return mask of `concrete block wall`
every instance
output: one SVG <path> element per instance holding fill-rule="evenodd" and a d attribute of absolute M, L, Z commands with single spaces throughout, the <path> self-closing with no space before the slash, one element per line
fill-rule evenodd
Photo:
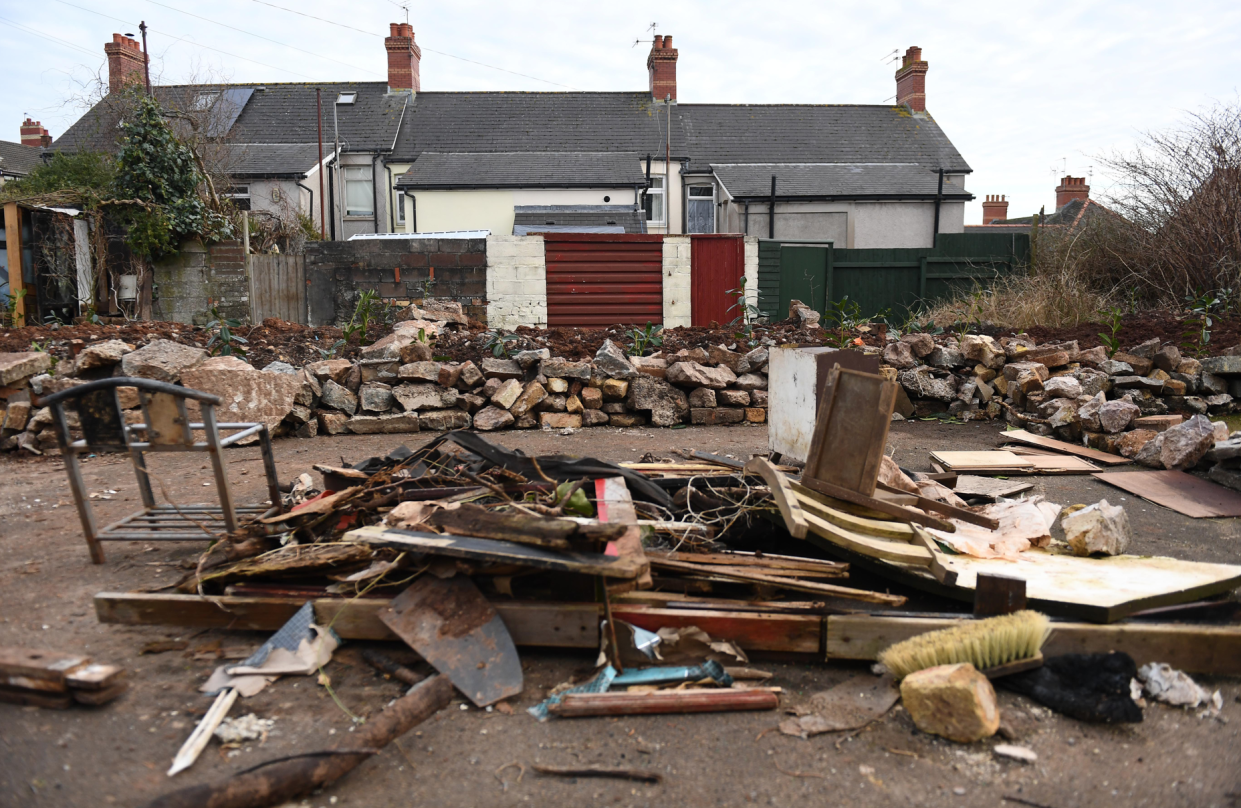
<path fill-rule="evenodd" d="M 203 326 L 210 320 L 209 311 L 214 305 L 223 317 L 244 320 L 249 318 L 249 291 L 242 245 L 237 241 L 218 242 L 208 247 L 197 241 L 186 241 L 175 255 L 167 257 L 153 266 L 152 314 L 155 319 Z"/>
<path fill-rule="evenodd" d="M 486 287 L 487 307 L 487 322 L 491 327 L 511 330 L 521 326 L 547 327 L 547 291 L 545 245 L 542 235 L 529 236 L 493 235 L 486 238 L 486 251 L 488 267 Z"/>
<path fill-rule="evenodd" d="M 692 304 L 691 293 L 691 239 L 687 236 L 667 236 L 663 241 L 663 324 L 665 328 L 686 327 L 691 325 Z"/>
<path fill-rule="evenodd" d="M 488 291 L 487 242 L 483 239 L 440 239 L 412 238 L 325 242 L 309 242 L 306 247 L 305 262 L 311 325 L 340 324 L 349 321 L 361 292 L 372 288 L 384 300 L 400 307 L 429 298 L 452 300 L 461 303 L 468 315 L 478 320 L 486 320 Z"/>
<path fill-rule="evenodd" d="M 757 308 L 759 299 L 758 258 L 758 236 L 747 236 L 744 240 L 744 262 L 745 294 L 747 310 L 753 310 Z"/>

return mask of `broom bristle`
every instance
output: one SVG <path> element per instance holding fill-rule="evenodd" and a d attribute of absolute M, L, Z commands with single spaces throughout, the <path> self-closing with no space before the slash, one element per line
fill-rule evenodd
<path fill-rule="evenodd" d="M 1051 630 L 1049 618 L 1041 613 L 1025 610 L 1006 615 L 966 623 L 951 628 L 929 632 L 890 646 L 880 654 L 879 661 L 899 679 L 917 671 L 941 665 L 969 662 L 981 670 L 1032 657 L 1039 653 Z"/>

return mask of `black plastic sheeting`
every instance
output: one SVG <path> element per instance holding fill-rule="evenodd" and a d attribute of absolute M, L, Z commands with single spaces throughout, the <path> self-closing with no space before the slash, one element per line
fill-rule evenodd
<path fill-rule="evenodd" d="M 1042 667 L 997 679 L 998 685 L 1023 695 L 1056 712 L 1082 721 L 1104 723 L 1137 723 L 1143 720 L 1142 710 L 1131 697 L 1130 683 L 1137 675 L 1136 663 L 1127 653 L 1115 652 L 1091 654 L 1069 654 L 1046 658 Z"/>
<path fill-rule="evenodd" d="M 532 482 L 541 480 L 539 473 L 559 482 L 615 477 L 623 477 L 632 496 L 668 508 L 672 508 L 672 500 L 664 490 L 639 472 L 605 461 L 561 455 L 550 455 L 537 457 L 538 470 L 533 459 L 518 451 L 511 451 L 497 445 L 474 433 L 459 430 L 447 433 L 415 451 L 402 446 L 383 457 L 373 457 L 353 465 L 354 469 L 370 475 L 403 463 L 414 478 L 430 473 L 443 463 L 427 462 L 444 442 L 453 442 L 469 454 L 453 453 L 453 463 L 476 475 L 493 467 L 500 467 L 522 475 Z"/>

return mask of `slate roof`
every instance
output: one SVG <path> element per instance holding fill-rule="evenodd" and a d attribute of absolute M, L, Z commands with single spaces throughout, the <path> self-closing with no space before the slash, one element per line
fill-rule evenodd
<path fill-rule="evenodd" d="M 410 169 L 397 180 L 397 188 L 404 190 L 463 188 L 606 188 L 621 186 L 645 185 L 645 176 L 640 167 L 638 154 L 630 152 L 519 152 L 453 153 L 423 152 Z"/>
<path fill-rule="evenodd" d="M 7 176 L 26 176 L 36 167 L 42 163 L 42 149 L 23 145 L 17 142 L 0 141 L 0 174 Z"/>
<path fill-rule="evenodd" d="M 289 177 L 301 178 L 317 164 L 319 157 L 319 144 L 315 143 L 300 144 L 243 144 L 230 146 L 228 173 L 238 177 L 262 178 Z M 332 152 L 332 144 L 324 144 L 325 160 Z"/>
<path fill-rule="evenodd" d="M 712 169 L 725 189 L 735 198 L 765 198 L 770 196 L 772 175 L 777 176 L 776 197 L 836 197 L 854 199 L 873 197 L 893 197 L 912 198 L 935 197 L 938 189 L 938 174 L 919 164 L 831 163 L 751 163 L 747 164 L 713 164 Z M 973 197 L 945 177 L 944 199 L 968 199 Z"/>
<path fill-rule="evenodd" d="M 1092 199 L 1076 199 L 1070 201 L 1058 210 L 1043 217 L 1040 222 L 1040 228 L 1047 227 L 1059 228 L 1071 232 L 1082 226 L 1092 224 L 1099 220 L 1125 221 L 1114 212 Z M 966 232 L 1019 233 L 1031 233 L 1034 215 L 995 221 L 987 225 L 965 225 Z"/>
<path fill-rule="evenodd" d="M 322 89 L 322 131 L 325 144 L 332 144 L 334 139 L 333 107 L 340 92 L 357 93 L 354 104 L 340 104 L 337 109 L 340 142 L 344 151 L 385 151 L 392 148 L 412 95 L 407 92 L 389 93 L 385 82 L 340 82 L 336 83 L 297 83 L 205 85 L 173 85 L 154 88 L 157 99 L 171 108 L 193 112 L 206 95 L 219 92 L 218 105 L 208 119 L 227 129 L 227 138 L 235 143 L 282 144 L 313 143 L 318 141 L 316 89 Z M 53 142 L 53 148 L 71 151 L 87 149 L 116 151 L 119 132 L 118 124 L 123 115 L 123 96 L 108 95 Z"/>
<path fill-rule="evenodd" d="M 552 205 L 548 206 L 515 206 L 514 235 L 524 235 L 531 232 L 607 232 L 646 233 L 645 211 L 635 205 Z"/>

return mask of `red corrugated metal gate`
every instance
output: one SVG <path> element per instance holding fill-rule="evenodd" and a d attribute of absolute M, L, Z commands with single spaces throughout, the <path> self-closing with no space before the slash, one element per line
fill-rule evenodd
<path fill-rule="evenodd" d="M 662 261 L 662 235 L 638 234 L 575 234 L 545 233 L 548 327 L 604 327 L 621 324 L 662 324 L 663 306 Z"/>
<path fill-rule="evenodd" d="M 739 288 L 744 274 L 744 236 L 732 234 L 714 235 L 691 235 L 691 325 L 696 326 L 709 326 L 713 321 L 720 324 L 727 324 L 741 314 L 740 308 L 729 310 L 736 304 L 736 297 L 727 293 Z"/>

